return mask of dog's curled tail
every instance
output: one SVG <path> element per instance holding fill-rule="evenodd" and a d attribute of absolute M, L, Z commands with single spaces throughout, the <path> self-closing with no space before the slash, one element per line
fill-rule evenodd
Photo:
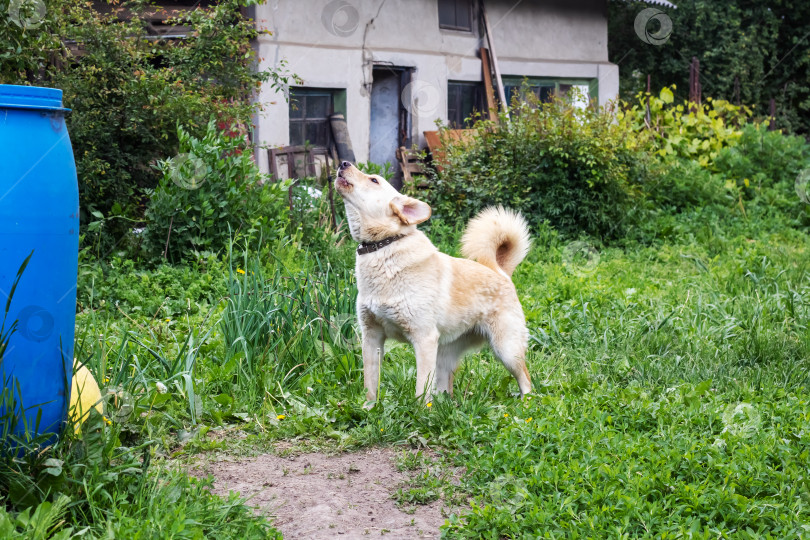
<path fill-rule="evenodd" d="M 531 241 L 527 224 L 523 217 L 515 211 L 498 206 L 486 208 L 470 221 L 462 238 L 462 253 L 465 257 L 476 261 L 495 270 L 500 269 L 510 277 L 518 265 L 526 256 L 531 246 Z"/>

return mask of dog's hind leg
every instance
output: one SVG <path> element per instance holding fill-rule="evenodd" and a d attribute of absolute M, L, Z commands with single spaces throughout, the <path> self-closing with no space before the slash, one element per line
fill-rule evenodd
<path fill-rule="evenodd" d="M 437 358 L 436 381 L 435 388 L 437 393 L 446 392 L 452 395 L 453 391 L 453 380 L 455 372 L 465 351 L 465 348 L 459 339 L 454 342 L 440 345 L 438 348 Z"/>
<path fill-rule="evenodd" d="M 506 315 L 499 317 L 490 323 L 488 330 L 489 342 L 495 354 L 517 381 L 522 397 L 531 391 L 531 380 L 525 362 L 525 356 L 528 344 L 528 332 L 522 317 L 510 316 Z"/>
<path fill-rule="evenodd" d="M 436 393 L 446 392 L 452 395 L 454 375 L 459 366 L 462 358 L 466 352 L 479 348 L 484 342 L 483 338 L 478 334 L 471 332 L 461 336 L 453 342 L 439 345 L 437 357 L 436 388 Z"/>
<path fill-rule="evenodd" d="M 416 397 L 423 397 L 426 401 L 430 401 L 434 391 L 437 360 L 437 355 L 439 335 L 437 328 L 429 331 L 415 333 L 412 343 L 414 347 L 417 364 L 416 391 Z"/>

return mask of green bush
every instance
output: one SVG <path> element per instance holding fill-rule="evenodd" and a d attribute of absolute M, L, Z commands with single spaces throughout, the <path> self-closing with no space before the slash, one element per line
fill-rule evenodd
<path fill-rule="evenodd" d="M 646 195 L 651 207 L 656 209 L 676 212 L 686 208 L 710 204 L 725 204 L 731 200 L 731 194 L 721 177 L 700 166 L 696 161 L 685 159 L 676 159 L 668 162 L 657 164 L 651 168 L 651 180 L 646 187 Z"/>
<path fill-rule="evenodd" d="M 176 154 L 179 143 L 175 126 L 179 123 L 195 136 L 203 136 L 210 116 L 216 117 L 220 128 L 245 133 L 257 104 L 251 99 L 259 84 L 282 85 L 287 82 L 283 67 L 276 71 L 262 72 L 255 69 L 256 56 L 250 42 L 258 35 L 253 22 L 245 17 L 243 8 L 253 0 L 223 0 L 185 13 L 177 23 L 191 28 L 184 39 L 147 38 L 146 22 L 140 16 L 156 8 L 143 0 L 102 3 L 104 9 L 93 9 L 84 3 L 65 0 L 47 0 L 45 18 L 34 28 L 5 23 L 0 30 L 0 83 L 24 83 L 63 89 L 65 106 L 73 110 L 66 118 L 76 158 L 82 224 L 89 224 L 101 214 L 105 225 L 89 235 L 106 249 L 129 233 L 131 221 L 143 218 L 146 190 L 154 188 L 162 175 L 151 165 Z M 10 9 L 8 1 L 0 0 L 0 11 L 5 14 Z"/>
<path fill-rule="evenodd" d="M 784 134 L 780 131 L 768 131 L 765 125 L 747 125 L 741 131 L 735 146 L 725 148 L 718 153 L 712 164 L 712 169 L 745 190 L 747 197 L 753 197 L 756 190 L 779 185 L 785 190 L 793 191 L 797 177 L 802 170 L 810 166 L 810 146 L 803 137 Z"/>
<path fill-rule="evenodd" d="M 743 106 L 736 106 L 726 101 L 707 98 L 706 103 L 699 105 L 687 102 L 675 103 L 673 88 L 663 87 L 658 97 L 642 93 L 637 94 L 637 103 L 626 107 L 618 115 L 619 121 L 625 129 L 637 133 L 645 143 L 651 143 L 652 150 L 659 156 L 665 159 L 677 158 L 694 159 L 702 166 L 708 166 L 722 149 L 736 144 L 741 135 L 740 126 L 745 124 L 751 115 L 751 110 Z M 647 119 L 646 105 L 649 101 L 650 115 Z"/>
<path fill-rule="evenodd" d="M 550 103 L 513 103 L 511 121 L 501 117 L 500 125 L 485 120 L 476 123 L 471 140 L 447 142 L 439 171 L 430 191 L 429 200 L 437 217 L 452 216 L 452 220 L 465 221 L 485 206 L 497 204 L 520 209 L 534 228 L 546 220 L 562 233 L 574 234 L 582 232 L 607 238 L 617 236 L 627 224 L 625 219 L 638 202 L 646 172 L 646 155 L 626 143 L 627 134 L 609 115 L 593 109 L 579 109 L 561 100 Z"/>
<path fill-rule="evenodd" d="M 170 261 L 204 257 L 208 254 L 222 251 L 228 244 L 229 239 L 235 236 L 271 239 L 287 234 L 289 219 L 286 204 L 286 183 L 264 183 L 267 177 L 261 174 L 244 139 L 235 138 L 219 131 L 212 119 L 203 138 L 196 138 L 182 127 L 176 128 L 181 152 L 173 158 L 159 161 L 157 166 L 163 175 L 158 186 L 152 193 L 146 212 L 147 225 L 144 235 L 144 246 L 149 257 L 164 257 Z"/>

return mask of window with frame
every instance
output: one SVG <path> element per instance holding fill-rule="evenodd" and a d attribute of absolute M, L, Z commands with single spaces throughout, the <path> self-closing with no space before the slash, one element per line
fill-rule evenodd
<path fill-rule="evenodd" d="M 477 112 L 483 112 L 485 109 L 485 98 L 483 84 L 475 82 L 452 82 L 448 82 L 447 107 L 447 116 L 449 126 L 454 129 L 458 129 L 471 127 L 474 122 L 473 114 Z"/>
<path fill-rule="evenodd" d="M 290 118 L 289 123 L 290 146 L 299 146 L 307 143 L 313 146 L 328 146 L 330 142 L 330 130 L 329 117 L 334 111 L 334 92 L 329 89 L 295 88 L 290 88 L 289 111 Z"/>
<path fill-rule="evenodd" d="M 590 96 L 597 93 L 594 82 L 587 80 L 559 79 L 549 79 L 504 77 L 505 98 L 511 103 L 515 97 L 520 101 L 526 101 L 531 93 L 541 102 L 545 103 L 550 101 L 555 97 L 570 97 L 579 106 L 587 106 Z"/>
<path fill-rule="evenodd" d="M 472 32 L 472 0 L 438 0 L 439 22 L 439 27 L 443 29 L 448 29 Z"/>

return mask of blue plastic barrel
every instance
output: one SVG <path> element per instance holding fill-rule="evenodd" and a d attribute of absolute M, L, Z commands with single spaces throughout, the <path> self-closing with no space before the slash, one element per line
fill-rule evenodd
<path fill-rule="evenodd" d="M 64 118 L 67 110 L 62 107 L 62 91 L 57 89 L 0 84 L 0 255 L 0 321 L 19 268 L 30 254 L 30 260 L 13 295 L 5 328 L 17 320 L 17 327 L 0 362 L 4 388 L 14 387 L 15 408 L 22 406 L 25 418 L 13 429 L 19 434 L 24 428 L 37 434 L 59 432 L 66 418 L 72 373 L 78 261 L 79 226 L 79 206 L 77 176 L 72 148 Z M 21 391 L 21 403 L 16 401 L 18 384 Z"/>

